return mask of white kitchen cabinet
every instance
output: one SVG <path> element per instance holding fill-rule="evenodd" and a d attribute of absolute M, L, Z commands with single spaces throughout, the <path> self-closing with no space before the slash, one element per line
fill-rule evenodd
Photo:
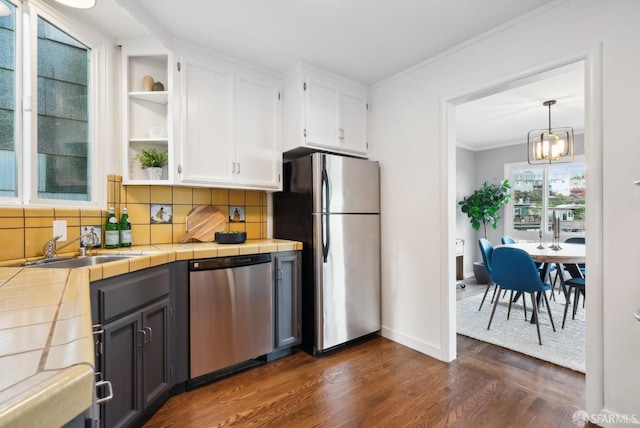
<path fill-rule="evenodd" d="M 144 43 L 126 45 L 122 46 L 122 79 L 124 91 L 123 100 L 123 183 L 128 184 L 165 184 L 173 182 L 173 170 L 168 166 L 163 168 L 162 179 L 149 181 L 147 171 L 142 168 L 136 157 L 143 149 L 154 148 L 159 152 L 168 152 L 170 166 L 173 162 L 173 61 L 171 53 L 157 44 Z M 146 75 L 163 85 L 163 90 L 150 90 L 143 85 Z"/>
<path fill-rule="evenodd" d="M 363 157 L 367 157 L 366 122 L 367 104 L 366 89 L 363 85 L 305 64 L 299 63 L 288 72 L 285 78 L 285 133 L 283 150 L 294 154 L 302 154 L 316 150 L 323 150 Z"/>
<path fill-rule="evenodd" d="M 245 72 L 230 64 L 214 64 L 183 58 L 181 64 L 182 110 L 182 134 L 179 167 L 179 182 L 183 184 L 231 187 L 250 189 L 281 190 L 281 84 L 279 79 L 257 73 Z"/>
<path fill-rule="evenodd" d="M 271 83 L 238 75 L 236 81 L 236 125 L 237 163 L 236 173 L 238 181 L 251 187 L 280 189 L 281 159 L 282 152 L 281 148 L 280 87 Z"/>
<path fill-rule="evenodd" d="M 182 107 L 181 111 L 182 135 L 180 153 L 180 182 L 187 184 L 219 183 L 224 184 L 232 183 L 235 177 L 232 168 L 236 155 L 233 120 L 234 76 L 232 71 L 182 59 L 181 68 Z"/>

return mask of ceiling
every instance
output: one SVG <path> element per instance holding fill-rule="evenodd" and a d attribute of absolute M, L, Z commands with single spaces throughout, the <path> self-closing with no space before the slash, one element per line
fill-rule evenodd
<path fill-rule="evenodd" d="M 172 37 L 282 73 L 299 60 L 305 61 L 368 85 L 375 83 L 420 62 L 543 6 L 556 3 L 550 0 L 296 0 L 98 0 L 95 9 L 75 11 L 65 6 L 55 6 L 89 21 L 91 25 L 116 38 L 124 39 L 122 32 L 133 33 L 131 19 L 123 19 L 121 7 L 136 15 L 139 11 L 149 16 Z"/>
<path fill-rule="evenodd" d="M 368 85 L 373 84 L 524 15 L 552 7 L 564 0 L 268 0 L 111 0 L 98 0 L 95 8 L 88 10 L 75 10 L 56 4 L 56 8 L 88 24 L 116 40 L 145 37 L 151 34 L 175 42 L 197 46 L 251 63 L 277 73 L 282 73 L 301 60 Z M 527 130 L 546 126 L 547 113 L 541 102 L 550 98 L 559 100 L 552 110 L 552 118 L 558 116 L 557 126 L 573 126 L 580 129 L 578 106 L 584 104 L 575 78 L 577 74 L 563 76 L 559 75 L 457 107 L 457 133 L 460 145 L 477 151 L 482 147 L 513 144 L 515 137 L 525 139 Z"/>
<path fill-rule="evenodd" d="M 551 127 L 573 127 L 576 134 L 582 134 L 584 130 L 584 64 L 580 62 L 553 70 L 529 79 L 525 82 L 513 82 L 503 90 L 497 89 L 497 93 L 456 106 L 456 140 L 458 145 L 473 151 L 525 143 L 527 139 L 527 133 L 532 130 L 549 128 L 549 108 L 542 105 L 545 100 L 556 100 L 556 104 L 551 107 Z"/>

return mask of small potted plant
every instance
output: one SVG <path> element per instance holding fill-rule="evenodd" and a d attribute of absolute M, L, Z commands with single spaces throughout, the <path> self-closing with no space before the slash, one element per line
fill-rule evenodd
<path fill-rule="evenodd" d="M 150 180 L 159 180 L 162 176 L 162 168 L 168 164 L 168 152 L 159 152 L 154 148 L 145 148 L 135 157 L 140 163 L 142 168 L 147 170 Z"/>

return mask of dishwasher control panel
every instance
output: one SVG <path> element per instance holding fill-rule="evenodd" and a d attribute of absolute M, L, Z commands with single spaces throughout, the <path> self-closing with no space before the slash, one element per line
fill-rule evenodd
<path fill-rule="evenodd" d="M 206 259 L 194 260 L 189 262 L 189 270 L 192 271 L 207 270 L 229 268 L 245 266 L 264 263 L 268 263 L 272 260 L 270 254 L 258 254 L 256 255 L 237 256 L 229 257 L 223 257 L 211 259 Z"/>

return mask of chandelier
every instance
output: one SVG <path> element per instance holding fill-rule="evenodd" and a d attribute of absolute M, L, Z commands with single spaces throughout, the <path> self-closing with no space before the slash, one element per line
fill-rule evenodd
<path fill-rule="evenodd" d="M 556 128 L 551 128 L 551 106 L 556 104 L 556 100 L 544 101 L 543 105 L 548 107 L 549 113 L 548 129 L 531 130 L 528 134 L 527 141 L 528 163 L 532 165 L 547 163 L 563 163 L 572 162 L 574 157 L 574 135 L 573 128 L 568 127 Z"/>

